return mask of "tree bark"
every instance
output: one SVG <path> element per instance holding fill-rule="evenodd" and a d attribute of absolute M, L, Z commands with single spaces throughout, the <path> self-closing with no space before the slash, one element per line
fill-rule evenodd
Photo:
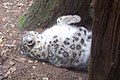
<path fill-rule="evenodd" d="M 18 21 L 19 26 L 23 28 L 24 29 L 31 30 L 35 29 L 40 26 L 41 27 L 47 27 L 49 24 L 49 26 L 54 24 L 56 23 L 56 19 L 61 16 L 65 15 L 72 14 L 80 15 L 82 18 L 82 22 L 80 23 L 84 26 L 89 26 L 86 24 L 89 24 L 90 25 L 92 20 L 91 19 L 89 15 L 89 8 L 91 0 L 33 0 L 33 4 L 32 5 L 24 15 L 22 15 L 19 19 L 19 23 Z"/>
<path fill-rule="evenodd" d="M 91 61 L 89 75 L 89 80 L 120 80 L 120 0 L 96 0 L 95 6 L 93 28 L 92 30 L 93 34 L 92 47 L 91 52 L 91 56 L 90 63 Z"/>

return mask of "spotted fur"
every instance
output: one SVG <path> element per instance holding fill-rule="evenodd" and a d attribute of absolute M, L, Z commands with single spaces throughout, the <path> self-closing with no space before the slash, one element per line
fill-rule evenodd
<path fill-rule="evenodd" d="M 68 68 L 81 69 L 87 69 L 88 65 L 88 61 L 90 54 L 91 43 L 91 39 L 92 33 L 87 30 L 87 29 L 83 27 L 78 27 L 78 28 L 75 26 L 67 24 L 69 23 L 64 24 L 60 23 L 55 25 L 50 28 L 46 29 L 44 32 L 40 33 L 33 31 L 29 31 L 25 34 L 23 35 L 22 40 L 22 45 L 23 49 L 22 50 L 22 54 L 24 54 L 39 60 L 47 61 L 51 63 L 51 64 L 55 66 Z M 64 18 L 63 22 L 65 20 Z"/>

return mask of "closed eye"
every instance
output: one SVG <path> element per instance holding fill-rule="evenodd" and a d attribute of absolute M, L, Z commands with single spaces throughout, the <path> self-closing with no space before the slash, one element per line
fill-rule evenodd
<path fill-rule="evenodd" d="M 32 43 L 32 40 L 28 42 L 29 44 Z"/>

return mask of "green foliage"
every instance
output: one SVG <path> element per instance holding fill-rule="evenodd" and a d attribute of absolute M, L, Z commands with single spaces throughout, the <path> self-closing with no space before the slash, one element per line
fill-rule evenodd
<path fill-rule="evenodd" d="M 22 16 L 19 16 L 18 21 L 18 26 L 19 28 L 23 28 L 26 20 L 26 17 L 24 15 L 20 15 Z"/>

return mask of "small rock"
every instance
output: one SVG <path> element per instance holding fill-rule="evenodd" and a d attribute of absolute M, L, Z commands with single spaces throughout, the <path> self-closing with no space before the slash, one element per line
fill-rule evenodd
<path fill-rule="evenodd" d="M 33 61 L 28 61 L 29 63 L 33 63 Z"/>
<path fill-rule="evenodd" d="M 14 34 L 10 33 L 8 34 L 11 36 Z"/>
<path fill-rule="evenodd" d="M 4 62 L 0 62 L 0 65 L 4 64 L 2 63 Z"/>
<path fill-rule="evenodd" d="M 0 35 L 2 35 L 2 32 L 0 32 Z"/>
<path fill-rule="evenodd" d="M 19 7 L 24 5 L 26 4 L 20 3 L 16 5 L 20 6 Z"/>
<path fill-rule="evenodd" d="M 33 75 L 33 73 L 30 74 Z"/>
<path fill-rule="evenodd" d="M 20 53 L 21 54 L 23 55 L 24 54 L 21 50 Z"/>
<path fill-rule="evenodd" d="M 41 78 L 44 80 L 49 80 L 47 77 L 45 78 Z"/>
<path fill-rule="evenodd" d="M 45 65 L 45 62 L 41 63 L 44 65 Z"/>
<path fill-rule="evenodd" d="M 17 43 L 16 42 L 16 40 L 13 40 L 13 44 Z"/>
<path fill-rule="evenodd" d="M 35 60 L 35 63 L 39 62 L 37 61 L 39 60 Z"/>
<path fill-rule="evenodd" d="M 33 3 L 33 1 L 30 1 L 29 4 L 30 7 Z"/>
<path fill-rule="evenodd" d="M 13 3 L 7 2 L 2 4 L 5 6 L 8 5 L 13 5 Z"/>
<path fill-rule="evenodd" d="M 6 10 L 6 12 L 10 12 L 10 10 Z"/>
<path fill-rule="evenodd" d="M 11 27 L 15 27 L 15 25 L 14 24 L 10 24 Z"/>
<path fill-rule="evenodd" d="M 28 66 L 25 66 L 25 68 L 28 68 Z"/>
<path fill-rule="evenodd" d="M 36 66 L 32 66 L 34 70 L 36 67 Z"/>
<path fill-rule="evenodd" d="M 9 31 L 11 30 L 7 30 L 7 33 L 11 32 Z"/>
<path fill-rule="evenodd" d="M 82 78 L 77 78 L 80 80 L 82 80 Z"/>

